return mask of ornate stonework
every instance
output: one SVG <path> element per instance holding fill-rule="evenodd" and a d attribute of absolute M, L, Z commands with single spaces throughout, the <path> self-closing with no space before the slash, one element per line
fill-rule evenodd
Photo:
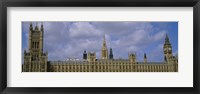
<path fill-rule="evenodd" d="M 25 72 L 178 72 L 178 57 L 173 56 L 172 51 L 172 47 L 169 40 L 169 38 L 166 34 L 165 42 L 163 47 L 164 55 L 164 62 L 148 62 L 148 60 L 146 54 L 144 54 L 144 62 L 137 62 L 136 59 L 136 54 L 132 53 L 128 54 L 128 59 L 114 59 L 114 56 L 112 52 L 112 48 L 110 48 L 110 52 L 108 57 L 108 50 L 107 48 L 105 36 L 104 36 L 101 53 L 101 59 L 96 59 L 96 53 L 94 52 L 88 52 L 84 51 L 83 56 L 83 60 L 77 61 L 78 60 L 58 61 L 48 61 L 48 54 L 47 52 L 43 53 L 43 41 L 44 29 L 42 24 L 40 27 L 36 25 L 34 29 L 31 22 L 30 24 L 29 33 L 29 38 L 28 43 L 29 41 L 28 47 L 29 47 L 28 51 L 24 50 L 24 62 L 22 65 L 22 71 Z"/>

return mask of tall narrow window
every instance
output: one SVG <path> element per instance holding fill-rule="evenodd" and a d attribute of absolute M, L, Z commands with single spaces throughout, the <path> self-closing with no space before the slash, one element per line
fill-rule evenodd
<path fill-rule="evenodd" d="M 37 44 L 36 48 L 38 48 L 38 41 Z"/>
<path fill-rule="evenodd" d="M 33 41 L 31 46 L 33 49 L 34 45 L 33 47 L 34 44 Z"/>

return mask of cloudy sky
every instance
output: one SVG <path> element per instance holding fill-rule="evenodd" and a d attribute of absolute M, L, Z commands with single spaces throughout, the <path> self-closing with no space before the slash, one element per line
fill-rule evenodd
<path fill-rule="evenodd" d="M 164 40 L 167 33 L 172 44 L 173 54 L 178 54 L 178 22 L 43 22 L 44 28 L 44 51 L 48 51 L 48 60 L 65 60 L 68 58 L 77 58 L 82 59 L 82 54 L 84 50 L 94 52 L 97 54 L 97 59 L 100 58 L 102 43 L 105 34 L 108 49 L 111 48 L 113 49 L 114 58 L 122 58 L 127 59 L 129 53 L 136 53 L 137 57 L 137 61 L 143 61 L 144 53 L 146 53 L 148 61 L 163 61 L 164 59 L 163 52 L 163 48 Z M 29 26 L 30 22 L 22 22 L 22 58 L 24 49 L 28 50 L 28 40 Z M 33 27 L 37 23 L 40 27 L 41 22 L 33 22 Z"/>

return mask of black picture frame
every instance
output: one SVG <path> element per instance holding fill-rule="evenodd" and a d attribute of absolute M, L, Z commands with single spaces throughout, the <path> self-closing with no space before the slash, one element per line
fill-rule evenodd
<path fill-rule="evenodd" d="M 198 57 L 200 52 L 199 53 L 200 42 L 199 44 L 200 36 L 200 32 L 199 34 L 200 28 L 200 0 L 4 0 L 0 1 L 0 36 L 0 92 L 3 94 L 25 94 L 30 93 L 28 94 L 35 93 L 47 93 L 45 94 L 54 93 L 64 94 L 69 93 L 74 94 L 89 93 L 93 94 L 94 93 L 104 93 L 111 94 L 109 93 L 131 94 L 138 94 L 136 93 L 143 94 L 198 94 L 200 93 L 199 88 L 199 83 L 200 74 L 199 70 L 200 66 Z M 66 88 L 54 87 L 48 88 L 50 87 L 38 87 L 34 88 L 28 87 L 7 87 L 7 15 L 7 7 L 70 7 L 68 6 L 73 7 L 193 7 L 193 41 L 193 75 L 193 87 L 138 87 L 132 87 L 134 88 L 126 87 L 117 87 L 119 88 L 111 87 L 75 87 L 77 88 L 70 87 Z"/>

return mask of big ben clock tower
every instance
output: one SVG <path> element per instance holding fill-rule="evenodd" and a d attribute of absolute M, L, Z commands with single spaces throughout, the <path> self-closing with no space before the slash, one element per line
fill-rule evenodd
<path fill-rule="evenodd" d="M 102 53 L 100 54 L 102 54 L 101 58 L 104 59 L 108 59 L 108 51 L 106 43 L 105 34 L 104 36 L 102 48 Z"/>
<path fill-rule="evenodd" d="M 172 47 L 168 37 L 168 35 L 166 35 L 165 42 L 163 47 L 164 55 L 164 59 L 167 63 L 168 61 L 172 56 Z"/>

